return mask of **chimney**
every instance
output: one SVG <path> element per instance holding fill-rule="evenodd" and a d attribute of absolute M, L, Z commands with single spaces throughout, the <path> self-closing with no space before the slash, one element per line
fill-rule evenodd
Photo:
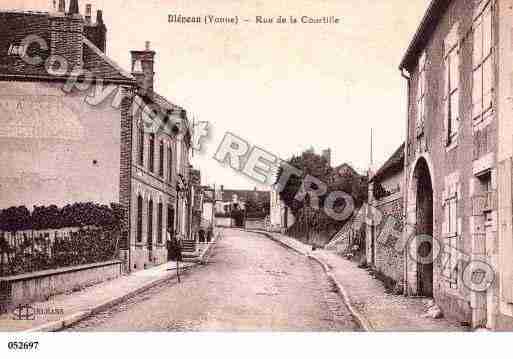
<path fill-rule="evenodd" d="M 69 14 L 73 15 L 75 14 L 79 14 L 79 9 L 78 0 L 71 0 L 70 3 Z"/>
<path fill-rule="evenodd" d="M 149 41 L 146 41 L 145 46 L 145 50 L 141 51 L 131 51 L 132 63 L 132 73 L 134 77 L 135 77 L 140 88 L 141 95 L 152 96 L 154 88 L 154 64 L 155 52 L 151 50 L 151 46 Z"/>
<path fill-rule="evenodd" d="M 91 25 L 91 17 L 92 5 L 90 4 L 86 4 L 85 11 L 85 21 L 86 25 Z"/>
<path fill-rule="evenodd" d="M 58 11 L 58 12 L 63 13 L 65 13 L 65 0 L 59 0 Z"/>
<path fill-rule="evenodd" d="M 88 18 L 88 10 L 90 15 L 92 10 L 88 9 L 89 3 L 86 7 L 86 23 L 84 35 L 99 49 L 104 53 L 106 53 L 106 43 L 107 29 L 104 23 L 103 18 L 103 14 L 102 10 L 97 10 L 96 21 L 97 22 L 93 24 Z"/>
<path fill-rule="evenodd" d="M 64 57 L 68 62 L 70 71 L 74 69 L 82 68 L 83 62 L 83 47 L 84 21 L 77 8 L 78 4 L 78 0 L 72 0 L 70 6 L 70 12 L 64 16 L 62 14 L 65 4 L 65 0 L 59 0 L 59 13 L 50 17 L 50 51 L 51 55 Z"/>
<path fill-rule="evenodd" d="M 327 162 L 328 166 L 332 167 L 331 166 L 331 149 L 330 149 L 323 150 L 322 155 L 322 156 Z"/>

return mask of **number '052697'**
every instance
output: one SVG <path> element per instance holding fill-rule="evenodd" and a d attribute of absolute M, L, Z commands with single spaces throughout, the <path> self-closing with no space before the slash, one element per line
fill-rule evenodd
<path fill-rule="evenodd" d="M 24 350 L 22 351 L 29 350 L 37 350 L 40 343 L 36 341 L 32 342 L 10 341 L 12 342 L 8 342 L 8 349 L 11 350 Z"/>

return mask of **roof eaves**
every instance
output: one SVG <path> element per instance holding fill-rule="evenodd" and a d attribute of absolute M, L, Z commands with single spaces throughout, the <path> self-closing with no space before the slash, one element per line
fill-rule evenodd
<path fill-rule="evenodd" d="M 421 48 L 424 47 L 431 35 L 434 29 L 434 25 L 438 23 L 441 14 L 443 14 L 451 2 L 451 0 L 431 0 L 429 7 L 424 15 L 418 28 L 403 57 L 399 66 L 400 71 L 401 69 L 411 70 L 411 68 L 415 63 L 416 56 Z"/>

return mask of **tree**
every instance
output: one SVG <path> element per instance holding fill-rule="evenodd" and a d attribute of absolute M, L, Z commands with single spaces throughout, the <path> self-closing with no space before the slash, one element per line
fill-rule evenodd
<path fill-rule="evenodd" d="M 332 170 L 325 158 L 310 150 L 305 152 L 298 156 L 292 157 L 287 163 L 291 166 L 301 171 L 302 173 L 301 177 L 293 174 L 280 194 L 280 198 L 292 211 L 295 216 L 297 216 L 299 212 L 304 206 L 304 202 L 302 202 L 295 200 L 296 194 L 300 191 L 304 178 L 309 175 L 325 183 L 329 183 L 329 177 Z M 284 172 L 283 167 L 280 167 L 278 171 L 278 179 Z M 323 198 L 321 198 L 322 203 Z"/>
<path fill-rule="evenodd" d="M 21 231 L 23 230 L 30 229 L 31 225 L 31 218 L 30 211 L 24 206 L 17 207 L 11 207 L 4 210 L 0 213 L 0 229 L 4 231 L 11 232 Z"/>
<path fill-rule="evenodd" d="M 267 216 L 270 212 L 270 205 L 269 201 L 264 198 L 257 198 L 250 196 L 246 201 L 245 206 L 246 213 L 248 217 L 263 217 Z"/>

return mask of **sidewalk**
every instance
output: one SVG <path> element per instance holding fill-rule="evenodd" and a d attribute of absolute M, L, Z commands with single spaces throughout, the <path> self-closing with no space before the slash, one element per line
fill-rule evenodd
<path fill-rule="evenodd" d="M 456 322 L 443 319 L 422 318 L 425 311 L 424 305 L 425 299 L 408 297 L 400 295 L 386 294 L 384 286 L 378 279 L 372 278 L 366 270 L 358 268 L 356 263 L 349 261 L 333 252 L 325 250 L 317 250 L 312 252 L 311 247 L 290 237 L 275 233 L 259 232 L 268 236 L 299 253 L 310 256 L 322 265 L 330 278 L 335 282 L 352 314 L 365 330 L 372 331 L 465 331 L 469 330 Z"/>
<path fill-rule="evenodd" d="M 75 323 L 115 305 L 129 298 L 176 277 L 176 262 L 169 262 L 146 270 L 143 270 L 92 286 L 80 291 L 69 294 L 63 294 L 57 295 L 44 302 L 37 302 L 30 305 L 33 309 L 46 311 L 51 310 L 52 314 L 36 315 L 34 320 L 17 320 L 11 312 L 0 316 L 0 332 L 47 332 L 56 331 Z M 206 247 L 200 257 L 200 262 L 204 262 L 208 251 L 213 247 L 217 240 L 216 238 Z M 188 269 L 197 265 L 197 263 L 186 263 L 180 262 L 180 273 L 184 269 Z"/>

